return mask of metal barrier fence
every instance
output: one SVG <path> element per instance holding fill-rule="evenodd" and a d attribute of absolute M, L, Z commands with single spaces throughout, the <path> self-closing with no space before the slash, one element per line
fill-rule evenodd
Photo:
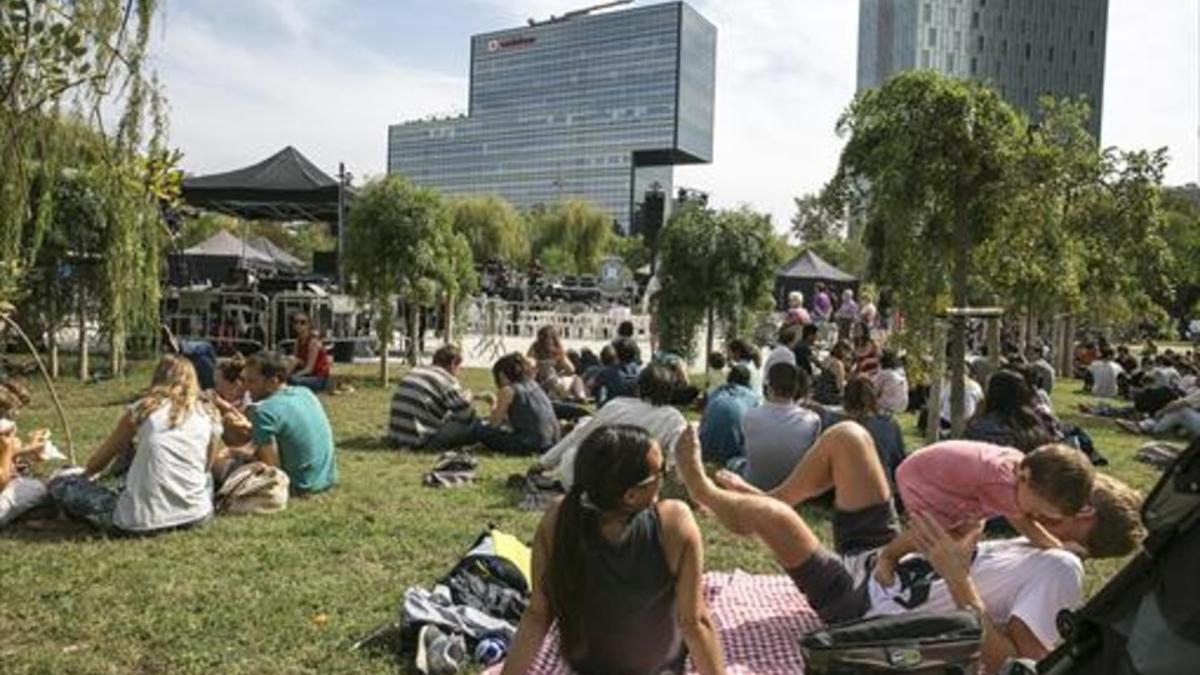
<path fill-rule="evenodd" d="M 340 361 L 363 352 L 374 353 L 378 345 L 375 311 L 350 296 L 297 292 L 279 293 L 270 298 L 260 293 L 214 289 L 173 289 L 166 289 L 163 301 L 163 321 L 179 338 L 210 341 L 221 355 L 270 349 L 291 352 L 297 339 L 289 321 L 298 312 L 309 316 L 312 327 Z M 515 302 L 480 296 L 467 301 L 460 311 L 464 335 L 533 338 L 541 327 L 551 325 L 556 327 L 564 339 L 587 341 L 609 341 L 615 338 L 621 322 L 632 321 L 635 339 L 643 340 L 649 337 L 649 315 L 633 314 L 626 307 L 614 307 L 607 310 L 579 303 Z M 390 344 L 402 353 L 407 349 L 407 336 L 397 334 Z M 403 321 L 397 321 L 397 327 L 403 328 Z"/>

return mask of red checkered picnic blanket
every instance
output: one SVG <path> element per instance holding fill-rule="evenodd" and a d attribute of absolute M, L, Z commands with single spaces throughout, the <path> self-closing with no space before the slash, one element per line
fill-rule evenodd
<path fill-rule="evenodd" d="M 801 635 L 820 627 L 822 622 L 788 576 L 751 575 L 740 571 L 729 573 L 709 573 L 705 575 L 705 597 L 718 629 L 728 673 L 732 675 L 794 675 L 803 673 L 804 665 L 799 643 Z M 552 629 L 530 670 L 528 675 L 571 675 L 571 670 L 559 654 L 557 632 Z M 485 675 L 498 675 L 500 666 L 487 670 Z M 696 672 L 689 658 L 687 673 Z"/>

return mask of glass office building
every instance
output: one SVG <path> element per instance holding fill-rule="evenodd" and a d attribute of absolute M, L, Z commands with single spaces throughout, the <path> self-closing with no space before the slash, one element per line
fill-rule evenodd
<path fill-rule="evenodd" d="M 1010 102 L 1033 116 L 1037 112 L 1038 98 L 1047 93 L 1057 96 L 1086 96 L 1092 108 L 1091 131 L 1096 138 L 1100 138 L 1108 9 L 1108 0 L 860 0 L 857 85 L 859 91 L 879 86 L 897 72 L 913 69 L 932 69 L 956 77 L 979 79 L 995 87 Z"/>
<path fill-rule="evenodd" d="M 711 162 L 713 140 L 716 28 L 686 3 L 674 2 L 596 14 L 583 13 L 472 37 L 469 106 L 466 116 L 406 122 L 389 127 L 388 170 L 449 195 L 498 194 L 523 210 L 568 199 L 586 200 L 609 215 L 626 230 L 644 192 L 655 182 L 670 195 L 673 185 L 673 165 Z"/>

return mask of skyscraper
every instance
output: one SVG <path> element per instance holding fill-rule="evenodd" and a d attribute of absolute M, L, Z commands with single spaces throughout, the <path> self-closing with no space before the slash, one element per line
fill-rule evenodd
<path fill-rule="evenodd" d="M 521 27 L 472 36 L 469 108 L 465 116 L 400 123 L 389 127 L 388 170 L 449 195 L 498 194 L 522 209 L 569 199 L 587 200 L 627 229 L 640 196 L 655 182 L 670 195 L 673 185 L 673 165 L 711 162 L 714 109 L 716 28 L 686 3 L 674 2 L 603 13 L 577 12 Z"/>
<path fill-rule="evenodd" d="M 1034 116 L 1040 95 L 1086 96 L 1092 108 L 1090 127 L 1094 137 L 1100 138 L 1108 9 L 1108 0 L 860 0 L 858 72 L 858 91 L 878 87 L 899 71 L 930 68 L 952 76 L 976 79 L 991 84 L 1010 102 Z"/>

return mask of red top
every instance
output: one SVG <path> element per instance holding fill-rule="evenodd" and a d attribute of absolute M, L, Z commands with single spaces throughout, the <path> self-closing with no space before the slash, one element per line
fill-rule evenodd
<path fill-rule="evenodd" d="M 329 377 L 331 373 L 331 358 L 329 353 L 322 344 L 310 375 L 318 377 Z M 309 355 L 310 346 L 312 340 L 317 339 L 314 334 L 310 333 L 307 337 L 297 340 L 294 356 L 307 366 Z"/>

